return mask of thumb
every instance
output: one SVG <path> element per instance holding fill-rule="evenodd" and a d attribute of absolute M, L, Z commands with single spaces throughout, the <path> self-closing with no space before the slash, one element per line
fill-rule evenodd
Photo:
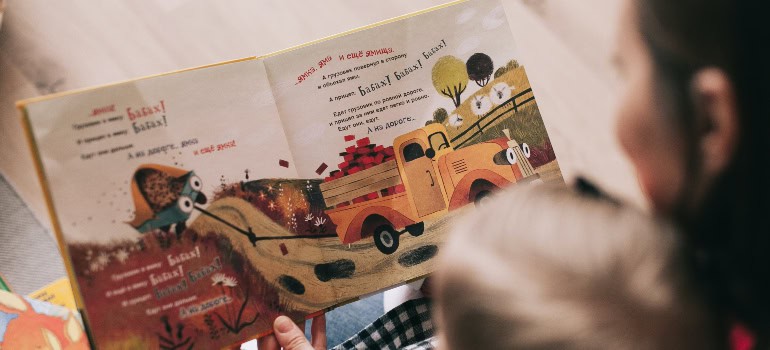
<path fill-rule="evenodd" d="M 279 316 L 274 323 L 274 331 L 277 341 L 284 350 L 313 350 L 313 348 L 305 337 L 304 333 L 299 328 L 292 320 L 285 316 Z"/>

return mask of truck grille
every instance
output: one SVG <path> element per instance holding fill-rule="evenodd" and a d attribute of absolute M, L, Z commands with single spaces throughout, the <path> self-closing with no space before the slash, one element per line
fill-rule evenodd
<path fill-rule="evenodd" d="M 468 171 L 468 168 L 466 164 L 465 160 L 460 160 L 458 161 L 452 162 L 452 166 L 455 173 L 456 174 L 458 174 L 463 173 Z"/>

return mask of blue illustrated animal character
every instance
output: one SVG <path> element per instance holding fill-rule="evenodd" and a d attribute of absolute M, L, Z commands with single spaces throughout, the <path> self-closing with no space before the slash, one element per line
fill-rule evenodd
<path fill-rule="evenodd" d="M 135 171 L 131 183 L 131 192 L 135 207 L 135 217 L 129 224 L 143 234 L 156 228 L 170 233 L 172 225 L 178 239 L 186 227 L 186 222 L 198 204 L 204 204 L 208 201 L 202 190 L 202 181 L 193 171 L 157 164 L 144 164 Z"/>

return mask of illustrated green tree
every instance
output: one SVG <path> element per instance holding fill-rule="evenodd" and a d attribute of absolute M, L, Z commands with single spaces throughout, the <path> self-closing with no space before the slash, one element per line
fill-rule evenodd
<path fill-rule="evenodd" d="M 484 87 L 489 81 L 494 71 L 494 65 L 491 57 L 483 53 L 475 53 L 470 57 L 466 63 L 466 68 L 470 79 L 475 81 L 480 87 Z"/>
<path fill-rule="evenodd" d="M 520 65 L 517 60 L 510 60 L 506 65 L 501 67 L 496 70 L 494 74 L 494 78 L 496 79 L 508 72 L 517 68 L 521 66 Z"/>
<path fill-rule="evenodd" d="M 448 112 L 443 108 L 438 108 L 433 114 L 433 119 L 436 123 L 443 124 L 447 121 L 448 117 Z"/>
<path fill-rule="evenodd" d="M 444 56 L 439 59 L 433 67 L 432 72 L 432 81 L 435 88 L 439 93 L 451 99 L 455 107 L 459 107 L 461 103 L 461 96 L 468 86 L 469 78 L 465 65 L 463 61 L 453 56 Z"/>

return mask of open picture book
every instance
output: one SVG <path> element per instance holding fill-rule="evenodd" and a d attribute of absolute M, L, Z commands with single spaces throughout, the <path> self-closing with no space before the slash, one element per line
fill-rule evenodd
<path fill-rule="evenodd" d="M 100 349 L 124 348 L 207 349 L 231 346 L 270 332 L 273 319 L 282 314 L 300 320 L 368 295 L 433 273 L 453 218 L 466 211 L 482 210 L 488 196 L 503 187 L 562 180 L 556 158 L 500 0 L 476 0 L 455 2 L 280 52 L 114 84 L 23 101 L 19 104 L 75 295 L 93 345 Z"/>

